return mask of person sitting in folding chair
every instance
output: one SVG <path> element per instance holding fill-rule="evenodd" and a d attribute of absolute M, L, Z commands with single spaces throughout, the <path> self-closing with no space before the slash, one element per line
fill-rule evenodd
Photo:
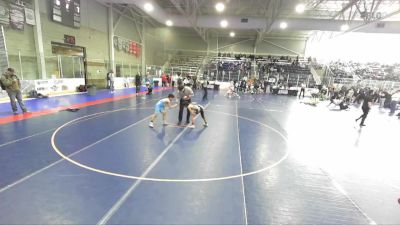
<path fill-rule="evenodd" d="M 146 95 L 151 95 L 153 91 L 153 88 L 151 84 L 149 83 L 151 82 L 146 82 L 146 85 L 147 91 Z"/>

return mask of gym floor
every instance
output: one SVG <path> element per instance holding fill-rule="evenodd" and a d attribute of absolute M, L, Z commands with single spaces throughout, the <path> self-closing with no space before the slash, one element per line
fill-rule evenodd
<path fill-rule="evenodd" d="M 12 120 L 5 112 L 0 115 L 8 120 L 1 125 L 0 150 L 0 224 L 197 224 L 400 224 L 400 175 L 398 132 L 400 127 L 400 120 L 374 108 L 366 120 L 367 127 L 360 129 L 353 120 L 361 114 L 361 109 L 352 107 L 350 111 L 340 111 L 326 107 L 325 101 L 316 107 L 303 104 L 295 97 L 264 95 L 245 95 L 240 99 L 229 99 L 217 92 L 209 92 L 209 101 L 201 102 L 201 92 L 197 92 L 193 100 L 205 105 L 209 127 L 203 128 L 201 118 L 197 119 L 195 129 L 172 125 L 177 123 L 177 108 L 168 111 L 168 121 L 172 124 L 163 127 L 159 117 L 154 129 L 148 128 L 148 122 L 157 101 L 167 95 L 172 90 L 160 90 L 151 96 L 139 95 L 129 95 L 129 88 L 127 93 L 117 93 L 115 97 L 104 94 L 104 99 L 87 99 L 88 104 L 72 101 L 76 96 L 60 96 L 57 104 L 49 104 L 54 100 L 32 100 L 28 105 L 41 105 L 39 110 L 72 106 L 82 107 L 78 112 L 60 111 Z"/>

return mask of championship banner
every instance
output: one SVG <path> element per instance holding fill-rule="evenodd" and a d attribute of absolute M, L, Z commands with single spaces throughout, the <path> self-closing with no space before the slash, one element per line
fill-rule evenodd
<path fill-rule="evenodd" d="M 135 56 L 138 57 L 141 55 L 141 48 L 138 46 L 137 45 Z"/>
<path fill-rule="evenodd" d="M 8 6 L 4 5 L 3 2 L 0 2 L 0 24 L 3 25 L 9 25 L 10 21 L 10 18 Z"/>
<path fill-rule="evenodd" d="M 140 44 L 135 42 L 131 40 L 126 39 L 118 36 L 114 36 L 114 46 L 116 50 L 120 51 L 124 51 L 124 52 L 129 54 L 134 55 L 137 57 L 139 57 L 141 52 Z"/>
<path fill-rule="evenodd" d="M 30 25 L 36 25 L 35 21 L 35 17 L 34 10 L 33 10 L 29 8 L 25 8 L 25 13 L 26 23 Z"/>
<path fill-rule="evenodd" d="M 24 12 L 24 7 L 19 5 L 14 4 L 10 4 L 10 24 L 13 29 L 24 30 L 25 17 Z"/>

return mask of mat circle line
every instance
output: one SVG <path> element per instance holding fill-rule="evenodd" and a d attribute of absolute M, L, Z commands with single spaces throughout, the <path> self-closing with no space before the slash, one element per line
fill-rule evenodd
<path fill-rule="evenodd" d="M 62 125 L 56 129 L 53 133 L 51 137 L 51 144 L 54 151 L 65 160 L 77 166 L 90 171 L 112 176 L 135 180 L 162 182 L 188 183 L 199 182 L 203 182 L 220 181 L 239 178 L 245 177 L 261 173 L 271 169 L 277 166 L 287 159 L 290 153 L 290 150 L 286 150 L 285 155 L 277 161 L 271 165 L 257 170 L 245 173 L 235 175 L 219 177 L 209 178 L 185 179 L 156 178 L 148 177 L 144 177 L 122 174 L 99 169 L 85 165 L 70 158 L 63 153 L 57 146 L 55 140 L 56 135 L 64 128 L 73 123 L 82 119 L 96 115 L 103 114 L 107 114 L 124 110 L 128 110 L 126 107 L 125 109 L 121 109 L 101 112 L 88 115 L 72 120 Z M 281 132 L 276 129 L 258 121 L 243 116 L 217 111 L 207 110 L 205 111 L 218 113 L 240 118 L 241 119 L 246 120 L 267 128 L 278 134 L 287 144 L 288 140 Z"/>

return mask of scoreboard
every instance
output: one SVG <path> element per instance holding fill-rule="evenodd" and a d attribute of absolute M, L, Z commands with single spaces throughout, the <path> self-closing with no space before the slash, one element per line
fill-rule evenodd
<path fill-rule="evenodd" d="M 61 23 L 67 26 L 78 28 L 80 27 L 80 20 L 81 18 L 80 13 L 81 9 L 80 0 L 49 0 L 52 1 L 51 8 L 52 6 L 52 19 L 53 21 Z"/>

